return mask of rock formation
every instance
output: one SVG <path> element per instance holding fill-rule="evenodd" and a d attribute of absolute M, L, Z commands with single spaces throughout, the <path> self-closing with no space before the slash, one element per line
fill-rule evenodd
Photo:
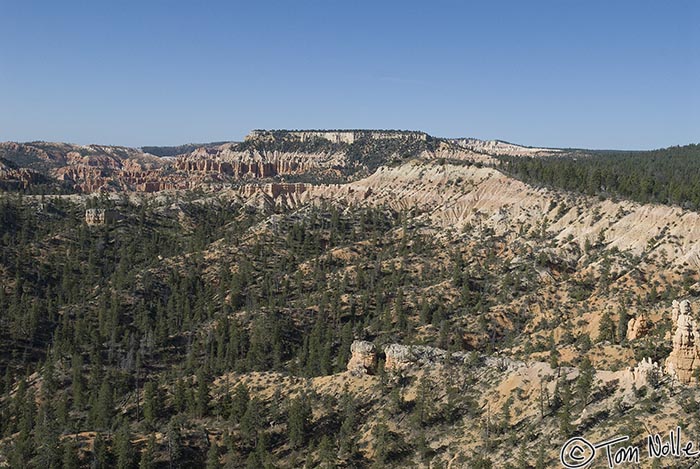
<path fill-rule="evenodd" d="M 636 367 L 630 369 L 632 376 L 632 382 L 637 388 L 641 388 L 649 383 L 649 375 L 653 373 L 661 375 L 662 371 L 657 362 L 652 362 L 650 358 L 646 358 L 639 362 Z"/>
<path fill-rule="evenodd" d="M 460 146 L 479 153 L 483 153 L 491 155 L 524 156 L 553 156 L 561 153 L 561 150 L 557 149 L 526 147 L 496 140 L 488 140 L 488 141 L 472 138 L 464 138 L 462 139 L 454 139 L 453 142 Z"/>
<path fill-rule="evenodd" d="M 626 338 L 630 341 L 638 339 L 644 336 L 651 329 L 651 324 L 645 316 L 640 315 L 631 319 L 628 323 L 627 327 Z"/>
<path fill-rule="evenodd" d="M 395 372 L 400 372 L 412 366 L 431 366 L 444 359 L 448 353 L 444 350 L 426 346 L 410 346 L 398 344 L 390 344 L 384 348 L 385 356 L 385 363 L 384 367 L 386 371 Z"/>
<path fill-rule="evenodd" d="M 92 226 L 97 225 L 101 225 L 105 224 L 110 223 L 116 220 L 117 216 L 116 212 L 112 210 L 104 209 L 92 208 L 85 211 L 85 220 L 86 224 Z"/>
<path fill-rule="evenodd" d="M 336 171 L 332 168 L 345 166 L 346 162 L 342 156 L 323 152 L 287 152 L 252 149 L 241 150 L 234 144 L 228 144 L 213 148 L 200 148 L 188 154 L 178 156 L 174 165 L 177 170 L 190 174 L 194 173 L 217 174 L 237 179 L 271 178 L 280 175 L 295 175 L 317 170 Z"/>
<path fill-rule="evenodd" d="M 253 141 L 272 142 L 284 139 L 290 141 L 307 142 L 316 139 L 323 139 L 333 143 L 340 143 L 351 144 L 360 139 L 368 139 L 372 140 L 387 139 L 394 139 L 407 137 L 419 140 L 426 141 L 428 137 L 427 133 L 415 131 L 392 131 L 370 130 L 349 130 L 327 131 L 285 131 L 263 130 L 252 130 L 245 138 L 246 141 Z"/>
<path fill-rule="evenodd" d="M 411 156 L 425 160 L 438 159 L 479 161 L 486 162 L 484 155 L 475 153 L 451 141 L 434 139 L 423 132 L 364 130 L 312 131 L 252 131 L 244 142 L 197 146 L 190 152 L 171 157 L 161 158 L 134 148 L 42 142 L 20 143 L 8 142 L 0 143 L 0 159 L 14 165 L 0 175 L 0 186 L 5 179 L 7 188 L 26 188 L 35 182 L 32 171 L 63 189 L 72 189 L 82 193 L 128 191 L 151 192 L 171 189 L 178 190 L 220 184 L 236 185 L 258 179 L 269 179 L 285 184 L 290 178 L 303 176 L 305 181 L 329 180 L 343 182 L 358 172 L 368 171 L 387 163 L 401 160 Z M 15 169 L 25 172 L 15 174 Z"/>
<path fill-rule="evenodd" d="M 674 300 L 672 313 L 673 327 L 673 349 L 666 361 L 665 367 L 667 373 L 686 385 L 692 381 L 695 370 L 700 368 L 700 345 L 697 341 L 698 335 L 698 326 L 691 309 L 690 303 L 687 299 L 680 302 Z"/>
<path fill-rule="evenodd" d="M 347 369 L 354 374 L 373 374 L 376 369 L 377 356 L 376 352 L 376 348 L 373 343 L 366 341 L 354 341 L 351 345 L 351 357 L 347 365 Z"/>
<path fill-rule="evenodd" d="M 35 183 L 40 182 L 42 178 L 41 175 L 31 170 L 24 168 L 19 168 L 7 161 L 0 158 L 0 189 L 25 189 Z"/>

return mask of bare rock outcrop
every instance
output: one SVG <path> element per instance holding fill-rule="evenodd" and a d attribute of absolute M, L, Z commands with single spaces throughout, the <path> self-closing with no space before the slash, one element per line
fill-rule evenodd
<path fill-rule="evenodd" d="M 630 369 L 632 376 L 632 382 L 638 389 L 648 384 L 652 374 L 659 375 L 663 372 L 658 363 L 652 362 L 651 358 L 646 358 L 638 363 L 636 367 Z"/>
<path fill-rule="evenodd" d="M 117 214 L 115 211 L 107 209 L 92 208 L 85 211 L 85 220 L 86 224 L 91 226 L 109 224 L 117 219 Z"/>
<path fill-rule="evenodd" d="M 24 189 L 41 180 L 41 175 L 35 172 L 25 168 L 18 168 L 0 157 L 0 188 L 5 189 L 15 189 L 19 188 Z"/>
<path fill-rule="evenodd" d="M 433 366 L 437 363 L 444 360 L 447 354 L 445 350 L 427 346 L 412 346 L 397 344 L 390 344 L 384 348 L 385 356 L 385 363 L 384 367 L 386 371 L 397 372 L 407 369 L 413 366 Z"/>
<path fill-rule="evenodd" d="M 692 312 L 691 306 L 689 300 L 684 300 L 680 302 L 674 300 L 672 313 L 673 325 L 673 348 L 665 364 L 666 372 L 686 385 L 692 381 L 694 372 L 700 367 L 700 345 L 697 340 L 699 336 L 697 321 Z"/>
<path fill-rule="evenodd" d="M 489 140 L 487 141 L 474 138 L 454 139 L 456 144 L 476 152 L 492 155 L 523 156 L 523 157 L 532 156 L 553 156 L 561 153 L 561 150 L 555 149 L 527 147 L 496 140 Z"/>
<path fill-rule="evenodd" d="M 376 347 L 373 343 L 366 341 L 354 341 L 351 345 L 351 357 L 347 365 L 347 369 L 354 374 L 373 374 L 376 369 L 377 359 Z"/>
<path fill-rule="evenodd" d="M 322 152 L 314 153 L 272 151 L 253 149 L 241 150 L 231 143 L 213 148 L 200 148 L 188 154 L 178 156 L 174 165 L 177 170 L 189 174 L 216 174 L 237 179 L 262 179 L 286 175 L 296 175 L 316 170 L 322 170 L 335 172 L 337 167 L 343 167 L 346 163 L 344 156 Z"/>
<path fill-rule="evenodd" d="M 644 316 L 640 315 L 631 319 L 628 323 L 627 328 L 626 337 L 628 341 L 636 340 L 646 335 L 650 329 L 651 325 L 648 319 Z"/>
<path fill-rule="evenodd" d="M 332 130 L 326 131 L 322 130 L 316 131 L 312 130 L 292 131 L 253 130 L 245 138 L 246 141 L 272 142 L 279 140 L 286 140 L 303 142 L 307 142 L 317 139 L 323 139 L 333 143 L 340 143 L 351 144 L 361 139 L 377 140 L 384 139 L 398 139 L 407 137 L 419 140 L 426 141 L 428 137 L 427 133 L 416 131 L 393 131 L 371 130 Z"/>

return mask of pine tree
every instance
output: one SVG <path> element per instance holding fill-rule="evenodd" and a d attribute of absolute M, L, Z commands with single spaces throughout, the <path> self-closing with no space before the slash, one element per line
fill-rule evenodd
<path fill-rule="evenodd" d="M 240 423 L 248 407 L 248 404 L 250 399 L 247 387 L 244 383 L 239 383 L 236 387 L 231 401 L 230 418 L 233 423 Z"/>
<path fill-rule="evenodd" d="M 35 430 L 35 436 L 37 451 L 37 459 L 38 465 L 44 468 L 55 468 L 59 467 L 61 457 L 59 436 L 59 432 L 55 421 L 50 403 L 44 400 L 40 407 L 37 419 L 37 424 Z"/>
<path fill-rule="evenodd" d="M 246 461 L 246 469 L 264 469 L 264 467 L 260 458 L 259 454 L 254 451 L 249 454 L 249 455 Z"/>
<path fill-rule="evenodd" d="M 221 468 L 219 457 L 219 452 L 220 454 L 219 448 L 216 442 L 211 442 L 207 455 L 206 469 L 217 469 Z"/>
<path fill-rule="evenodd" d="M 553 335 L 550 335 L 549 344 L 549 348 L 550 352 L 549 357 L 549 361 L 550 367 L 554 370 L 558 370 L 559 364 L 560 353 L 556 346 Z"/>
<path fill-rule="evenodd" d="M 627 331 L 629 320 L 629 316 L 627 310 L 624 306 L 619 309 L 618 316 L 618 328 L 617 335 L 620 343 L 626 340 L 627 335 Z"/>
<path fill-rule="evenodd" d="M 547 465 L 545 452 L 544 447 L 544 445 L 539 445 L 539 447 L 537 457 L 535 464 L 535 469 L 546 469 Z"/>
<path fill-rule="evenodd" d="M 106 443 L 101 433 L 97 433 L 94 440 L 93 447 L 92 462 L 91 467 L 97 469 L 108 469 L 108 451 Z"/>
<path fill-rule="evenodd" d="M 261 409 L 262 405 L 257 398 L 254 398 L 249 401 L 245 412 L 241 419 L 241 434 L 244 440 L 253 446 L 256 444 L 258 433 L 262 425 L 262 411 Z"/>
<path fill-rule="evenodd" d="M 356 430 L 357 419 L 356 404 L 354 399 L 350 393 L 346 389 L 341 398 L 341 405 L 343 418 L 339 434 L 339 455 L 344 458 L 352 456 L 355 451 L 356 439 L 357 435 Z"/>
<path fill-rule="evenodd" d="M 158 415 L 159 404 L 156 400 L 156 393 L 157 395 L 156 387 L 152 381 L 148 381 L 144 387 L 144 394 L 143 413 L 145 425 L 149 428 L 153 428 Z"/>
<path fill-rule="evenodd" d="M 109 379 L 105 379 L 100 387 L 99 394 L 97 399 L 95 417 L 95 423 L 98 428 L 107 430 L 111 427 L 112 419 L 114 414 L 113 393 Z"/>
<path fill-rule="evenodd" d="M 328 435 L 323 435 L 320 442 L 318 446 L 319 460 L 319 468 L 329 469 L 336 467 L 335 461 L 336 463 L 335 449 L 333 443 L 331 439 Z"/>
<path fill-rule="evenodd" d="M 433 384 L 427 374 L 424 374 L 421 378 L 419 382 L 415 401 L 414 416 L 419 426 L 425 426 L 431 419 L 434 414 L 434 407 Z"/>
<path fill-rule="evenodd" d="M 156 446 L 155 436 L 152 432 L 149 436 L 147 444 L 144 450 L 141 454 L 139 464 L 139 469 L 154 469 L 155 466 L 154 461 Z"/>
<path fill-rule="evenodd" d="M 186 398 L 185 385 L 183 379 L 180 376 L 175 383 L 173 395 L 173 404 L 175 408 L 176 412 L 180 413 L 186 411 Z"/>
<path fill-rule="evenodd" d="M 381 468 L 385 467 L 390 452 L 389 441 L 389 430 L 386 424 L 382 420 L 374 427 L 373 431 L 374 453 L 374 462 L 372 467 Z"/>
<path fill-rule="evenodd" d="M 583 409 L 587 404 L 588 399 L 592 392 L 592 387 L 594 382 L 595 370 L 589 358 L 584 355 L 579 366 L 579 375 L 576 384 L 576 392 L 581 403 Z"/>
<path fill-rule="evenodd" d="M 336 358 L 335 371 L 340 372 L 345 370 L 350 357 L 350 347 L 353 341 L 352 324 L 348 322 L 342 326 L 340 344 Z"/>
<path fill-rule="evenodd" d="M 398 289 L 395 301 L 394 310 L 397 319 L 397 327 L 400 331 L 405 332 L 408 328 L 408 323 L 407 314 L 404 305 L 404 297 L 402 289 Z"/>
<path fill-rule="evenodd" d="M 564 378 L 561 382 L 559 393 L 561 401 L 561 405 L 557 414 L 559 422 L 559 430 L 564 437 L 569 437 L 573 431 L 572 423 L 571 394 L 570 386 L 567 380 Z"/>
<path fill-rule="evenodd" d="M 427 442 L 424 429 L 419 429 L 416 436 L 415 445 L 416 451 L 421 461 L 425 461 L 430 453 L 430 448 Z"/>
<path fill-rule="evenodd" d="M 197 374 L 196 412 L 197 416 L 204 417 L 208 415 L 209 411 L 209 403 L 210 401 L 208 377 L 203 369 Z"/>
<path fill-rule="evenodd" d="M 116 461 L 116 469 L 131 469 L 134 467 L 135 459 L 135 453 L 131 441 L 131 435 L 128 422 L 123 422 L 116 433 L 114 439 L 114 449 Z"/>
<path fill-rule="evenodd" d="M 76 448 L 75 441 L 71 438 L 66 438 L 63 442 L 63 459 L 62 457 L 63 465 L 63 469 L 79 469 L 80 463 L 78 456 L 77 446 Z"/>
<path fill-rule="evenodd" d="M 608 311 L 605 311 L 600 319 L 598 335 L 598 341 L 609 341 L 614 344 L 615 340 L 615 325 Z"/>
<path fill-rule="evenodd" d="M 182 444 L 181 423 L 180 417 L 175 417 L 170 420 L 166 429 L 166 435 L 168 447 L 168 455 L 171 468 L 175 468 L 180 466 L 180 460 L 182 456 L 183 448 Z"/>
<path fill-rule="evenodd" d="M 311 405 L 307 396 L 303 395 L 293 399 L 288 403 L 287 420 L 287 433 L 290 443 L 293 447 L 298 448 L 302 446 L 306 439 L 312 415 Z"/>

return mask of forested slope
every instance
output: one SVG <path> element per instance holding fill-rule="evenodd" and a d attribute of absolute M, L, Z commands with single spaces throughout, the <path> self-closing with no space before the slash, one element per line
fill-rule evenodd
<path fill-rule="evenodd" d="M 501 156 L 499 168 L 512 175 L 532 184 L 540 184 L 571 191 L 575 191 L 591 195 L 616 196 L 633 200 L 643 203 L 654 203 L 673 204 L 696 210 L 700 209 L 700 145 L 694 144 L 649 151 L 632 152 L 612 151 L 569 151 L 565 156 L 539 157 L 515 157 Z"/>

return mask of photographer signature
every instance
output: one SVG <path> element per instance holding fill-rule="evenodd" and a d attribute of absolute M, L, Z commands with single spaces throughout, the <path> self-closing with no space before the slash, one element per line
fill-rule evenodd
<path fill-rule="evenodd" d="M 604 450 L 608 466 L 611 469 L 626 463 L 633 463 L 638 464 L 640 460 L 640 448 L 634 445 L 615 447 L 621 443 L 629 440 L 630 436 L 620 436 L 594 444 L 582 437 L 573 437 L 564 444 L 560 452 L 560 461 L 563 466 L 568 469 L 582 468 L 592 463 L 600 450 Z M 649 459 L 657 459 L 663 457 L 686 458 L 700 458 L 700 450 L 694 448 L 694 441 L 682 442 L 682 435 L 680 426 L 668 433 L 668 438 L 664 439 L 659 433 L 653 435 L 649 434 L 647 438 L 647 454 Z"/>

